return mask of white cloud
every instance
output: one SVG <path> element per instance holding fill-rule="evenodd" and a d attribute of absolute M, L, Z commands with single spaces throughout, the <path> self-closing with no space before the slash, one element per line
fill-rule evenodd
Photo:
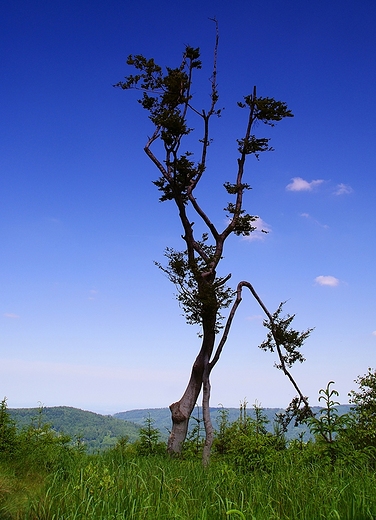
<path fill-rule="evenodd" d="M 319 285 L 324 286 L 329 286 L 334 287 L 338 285 L 339 285 L 340 282 L 339 279 L 338 279 L 333 276 L 325 276 L 321 275 L 315 278 L 315 282 Z"/>
<path fill-rule="evenodd" d="M 94 289 L 90 290 L 90 291 L 88 299 L 91 300 L 96 300 L 96 297 L 98 293 L 98 291 Z"/>
<path fill-rule="evenodd" d="M 255 315 L 249 316 L 246 318 L 246 320 L 251 321 L 260 321 L 264 319 L 266 317 L 260 314 L 259 315 Z"/>
<path fill-rule="evenodd" d="M 372 332 L 372 335 L 376 336 L 376 330 Z"/>
<path fill-rule="evenodd" d="M 271 226 L 270 226 L 259 217 L 257 217 L 257 218 L 252 224 L 256 229 L 248 236 L 244 237 L 245 239 L 250 241 L 257 240 L 263 240 L 267 234 L 271 231 Z"/>
<path fill-rule="evenodd" d="M 325 228 L 323 229 L 328 229 L 329 227 L 329 226 L 325 224 L 321 224 L 318 220 L 314 219 L 309 213 L 301 213 L 300 216 L 314 222 L 315 223 L 321 227 Z"/>
<path fill-rule="evenodd" d="M 339 184 L 338 184 L 334 193 L 336 195 L 338 195 L 349 194 L 353 192 L 353 190 L 351 187 L 351 186 L 341 183 Z"/>
<path fill-rule="evenodd" d="M 11 319 L 16 319 L 20 318 L 20 316 L 16 314 L 10 313 L 4 313 L 4 317 Z"/>
<path fill-rule="evenodd" d="M 286 186 L 286 190 L 291 191 L 312 191 L 314 187 L 318 186 L 324 182 L 324 180 L 319 179 L 309 182 L 305 180 L 300 177 L 294 177 L 293 179 L 292 177 L 292 182 Z"/>

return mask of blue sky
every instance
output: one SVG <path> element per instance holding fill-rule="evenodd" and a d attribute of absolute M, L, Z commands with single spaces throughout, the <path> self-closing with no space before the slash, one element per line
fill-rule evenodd
<path fill-rule="evenodd" d="M 152 182 L 158 175 L 142 150 L 152 126 L 136 101 L 138 95 L 111 87 L 130 72 L 125 63 L 128 54 L 143 54 L 163 65 L 176 66 L 186 44 L 201 48 L 204 64 L 195 81 L 199 109 L 208 101 L 214 35 L 213 16 L 219 20 L 220 42 L 218 63 L 219 105 L 225 107 L 222 117 L 212 123 L 213 140 L 206 179 L 198 193 L 200 201 L 220 228 L 227 200 L 222 183 L 233 180 L 236 170 L 236 139 L 244 135 L 245 115 L 235 104 L 257 84 L 258 94 L 286 101 L 296 117 L 265 131 L 276 151 L 247 162 L 247 181 L 253 188 L 246 196 L 245 207 L 260 217 L 270 234 L 254 234 L 250 239 L 230 238 L 220 274 L 232 273 L 232 284 L 249 279 L 271 311 L 286 299 L 285 312 L 296 313 L 295 324 L 300 329 L 316 327 L 303 349 L 307 362 L 294 369 L 295 376 L 314 405 L 318 391 L 333 379 L 344 403 L 356 377 L 376 365 L 375 171 L 376 5 L 373 0 L 298 2 L 290 0 L 238 1 L 142 2 L 83 0 L 17 0 L 3 5 L 0 31 L 1 59 L 0 224 L 1 257 L 0 284 L 0 397 L 7 396 L 10 407 L 67 405 L 107 413 L 137 408 L 166 406 L 181 397 L 200 343 L 195 328 L 186 325 L 174 296 L 174 288 L 152 262 L 163 261 L 164 247 L 184 247 L 174 204 L 160 203 Z M 212 405 L 237 406 L 243 398 L 267 407 L 287 405 L 294 393 L 282 373 L 273 368 L 274 358 L 256 347 L 265 337 L 260 310 L 251 298 L 245 295 L 224 353 L 212 376 Z"/>

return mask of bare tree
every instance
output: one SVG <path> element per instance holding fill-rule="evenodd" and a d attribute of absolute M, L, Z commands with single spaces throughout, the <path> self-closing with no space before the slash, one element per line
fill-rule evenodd
<path fill-rule="evenodd" d="M 172 454 L 179 454 L 187 433 L 189 419 L 201 391 L 203 396 L 203 414 L 206 436 L 203 459 L 207 463 L 213 438 L 213 431 L 209 411 L 210 389 L 210 374 L 219 358 L 227 338 L 234 315 L 241 300 L 242 287 L 248 288 L 266 313 L 265 325 L 270 329 L 270 334 L 261 347 L 276 351 L 280 359 L 279 366 L 290 379 L 298 391 L 298 406 L 306 401 L 287 369 L 295 360 L 304 361 L 298 349 L 310 332 L 299 333 L 289 329 L 293 315 L 281 320 L 279 316 L 282 307 L 273 315 L 268 312 L 249 282 L 241 282 L 235 292 L 227 283 L 232 275 L 218 276 L 217 270 L 223 255 L 225 242 L 230 235 L 249 236 L 255 229 L 256 216 L 248 214 L 243 208 L 243 196 L 250 187 L 244 180 L 246 160 L 251 154 L 258 159 L 261 153 L 273 150 L 267 137 L 257 137 L 253 131 L 259 122 L 272 127 L 283 118 L 293 116 L 286 103 L 267 97 L 258 97 L 256 88 L 237 105 L 247 113 L 244 136 L 238 140 L 238 154 L 234 182 L 224 182 L 224 188 L 232 198 L 225 209 L 227 222 L 222 230 L 218 229 L 196 197 L 196 189 L 203 175 L 207 175 L 207 154 L 211 142 L 210 125 L 212 118 L 220 116 L 221 111 L 218 107 L 217 71 L 218 27 L 217 27 L 211 81 L 210 103 L 208 109 L 198 109 L 194 104 L 192 89 L 193 74 L 201 65 L 199 49 L 186 46 L 180 65 L 176 68 L 166 68 L 166 72 L 151 59 L 138 55 L 128 57 L 127 64 L 135 67 L 137 74 L 128 76 L 115 86 L 125 89 L 138 89 L 143 92 L 139 103 L 147 110 L 154 129 L 145 146 L 144 150 L 161 175 L 154 183 L 161 193 L 160 201 L 174 201 L 183 228 L 185 247 L 182 251 L 166 248 L 167 266 L 158 265 L 178 289 L 177 298 L 189 324 L 199 324 L 201 328 L 201 346 L 192 368 L 189 382 L 181 399 L 170 406 L 173 424 L 168 443 L 168 451 Z M 192 151 L 182 152 L 183 139 L 192 132 L 187 119 L 191 116 L 201 121 L 202 125 L 195 156 Z M 197 239 L 191 215 L 196 215 L 206 231 Z M 234 302 L 224 328 L 222 312 Z M 157 141 L 163 144 L 163 149 L 154 146 Z M 222 334 L 217 346 L 215 341 Z"/>

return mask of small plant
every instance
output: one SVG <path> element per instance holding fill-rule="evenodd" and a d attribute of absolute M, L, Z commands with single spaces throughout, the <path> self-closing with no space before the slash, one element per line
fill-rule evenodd
<path fill-rule="evenodd" d="M 189 432 L 187 437 L 184 443 L 184 455 L 191 455 L 196 456 L 201 454 L 202 449 L 204 442 L 202 423 L 203 423 L 203 419 L 200 418 L 200 408 L 201 407 L 197 406 L 197 417 L 191 415 L 190 420 L 193 420 L 195 422 L 193 427 Z"/>
<path fill-rule="evenodd" d="M 319 417 L 313 416 L 306 419 L 306 421 L 309 426 L 311 433 L 322 438 L 327 444 L 333 444 L 336 436 L 346 425 L 347 419 L 347 415 L 339 415 L 337 411 L 337 407 L 340 403 L 333 400 L 333 396 L 339 396 L 339 394 L 336 390 L 329 388 L 335 381 L 330 381 L 325 389 L 321 389 L 319 392 L 320 395 L 319 402 L 324 401 L 325 406 L 319 412 Z"/>
<path fill-rule="evenodd" d="M 144 426 L 140 429 L 137 450 L 140 455 L 149 455 L 153 454 L 160 453 L 166 449 L 164 443 L 160 442 L 160 433 L 158 429 L 154 427 L 154 419 L 152 419 L 149 412 L 148 418 L 147 416 L 144 421 Z"/>
<path fill-rule="evenodd" d="M 325 447 L 324 451 L 327 451 L 330 457 L 331 462 L 334 463 L 337 456 L 338 446 L 336 440 L 338 435 L 346 428 L 349 423 L 349 418 L 348 414 L 338 415 L 337 407 L 340 403 L 332 398 L 340 395 L 336 390 L 330 388 L 334 381 L 330 381 L 327 385 L 326 389 L 322 389 L 318 392 L 320 393 L 319 402 L 323 401 L 325 405 L 319 412 L 319 417 L 314 416 L 308 417 L 305 421 L 308 425 L 311 433 L 315 436 L 317 440 L 323 442 Z"/>
<path fill-rule="evenodd" d="M 227 432 L 229 427 L 229 423 L 228 419 L 229 411 L 222 407 L 218 412 L 217 422 L 218 426 L 218 430 L 216 432 L 215 436 L 214 445 L 216 452 L 222 455 L 228 451 L 230 442 L 228 436 Z"/>

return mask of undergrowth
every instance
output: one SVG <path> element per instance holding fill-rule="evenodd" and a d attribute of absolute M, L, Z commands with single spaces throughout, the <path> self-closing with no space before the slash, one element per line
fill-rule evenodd
<path fill-rule="evenodd" d="M 357 419 L 338 419 L 330 383 L 321 393 L 326 406 L 322 412 L 308 421 L 315 438 L 306 443 L 299 439 L 288 443 L 279 427 L 272 434 L 265 429 L 266 418 L 259 408 L 253 419 L 247 416 L 244 403 L 238 420 L 230 424 L 225 411 L 221 412 L 210 465 L 204 468 L 199 457 L 201 441 L 199 427 L 189 439 L 180 459 L 169 458 L 150 417 L 146 419 L 139 441 L 132 444 L 125 438 L 120 439 L 115 447 L 96 454 L 87 453 L 81 443 L 55 432 L 41 420 L 17 433 L 6 412 L 5 399 L 2 404 L 0 418 L 0 520 L 219 520 L 228 518 L 246 520 L 363 520 L 376 518 L 376 459 L 375 448 L 371 444 L 355 446 L 351 430 Z"/>

